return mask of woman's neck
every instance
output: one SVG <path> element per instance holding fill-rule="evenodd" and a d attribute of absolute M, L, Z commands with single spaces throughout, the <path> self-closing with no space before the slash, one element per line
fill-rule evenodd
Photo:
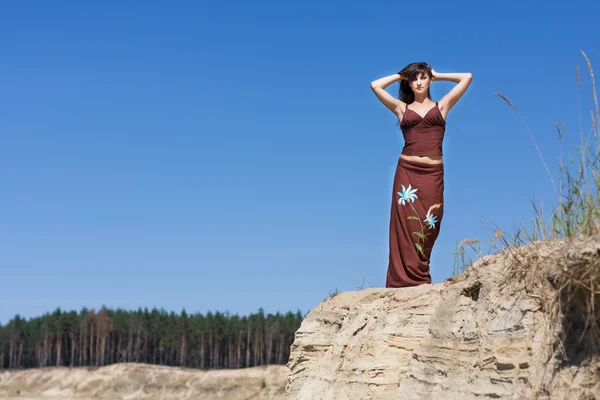
<path fill-rule="evenodd" d="M 415 95 L 415 99 L 414 102 L 419 103 L 424 103 L 430 99 L 426 96 L 419 96 Z"/>

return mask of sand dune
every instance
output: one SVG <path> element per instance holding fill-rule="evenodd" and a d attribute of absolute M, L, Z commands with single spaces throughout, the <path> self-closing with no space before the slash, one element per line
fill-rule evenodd
<path fill-rule="evenodd" d="M 284 391 L 289 370 L 286 366 L 265 366 L 234 370 L 219 370 L 203 371 L 183 368 L 129 363 L 125 363 L 98 368 L 79 368 L 57 367 L 0 372 L 0 399 L 43 400 L 91 399 L 130 400 L 154 399 L 158 400 L 201 399 L 211 400 L 216 399 L 239 400 L 245 399 L 274 400 L 284 399 Z"/>

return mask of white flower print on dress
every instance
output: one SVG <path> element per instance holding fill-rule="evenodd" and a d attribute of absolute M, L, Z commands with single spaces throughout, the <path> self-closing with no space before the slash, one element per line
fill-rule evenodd
<path fill-rule="evenodd" d="M 407 189 L 404 185 L 401 185 L 402 189 L 402 192 L 397 192 L 400 197 L 398 201 L 398 204 L 405 205 L 406 202 L 410 201 L 414 203 L 414 200 L 418 198 L 416 194 L 415 194 L 418 189 L 412 189 L 411 185 L 409 184 Z"/>

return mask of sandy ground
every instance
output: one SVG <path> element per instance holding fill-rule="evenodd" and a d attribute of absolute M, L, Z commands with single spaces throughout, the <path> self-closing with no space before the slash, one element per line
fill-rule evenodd
<path fill-rule="evenodd" d="M 66 400 L 70 399 L 87 400 L 147 400 L 212 399 L 243 400 L 253 399 L 262 400 L 284 400 L 284 392 L 289 370 L 286 366 L 266 366 L 235 370 L 225 370 L 203 371 L 181 368 L 129 363 L 108 366 L 100 368 L 76 368 L 60 367 L 0 372 L 0 399 L 41 400 Z"/>

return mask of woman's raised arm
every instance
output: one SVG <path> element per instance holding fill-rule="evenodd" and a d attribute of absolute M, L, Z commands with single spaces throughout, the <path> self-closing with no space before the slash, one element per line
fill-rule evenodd
<path fill-rule="evenodd" d="M 439 73 L 432 70 L 434 81 L 440 81 L 442 80 L 454 82 L 458 84 L 448 92 L 438 103 L 440 110 L 447 114 L 450 109 L 454 106 L 467 90 L 472 80 L 472 73 Z"/>
<path fill-rule="evenodd" d="M 370 86 L 373 91 L 379 100 L 392 112 L 400 117 L 404 111 L 405 103 L 388 93 L 385 88 L 391 84 L 404 78 L 400 74 L 396 73 L 391 75 L 383 77 L 371 82 Z"/>

